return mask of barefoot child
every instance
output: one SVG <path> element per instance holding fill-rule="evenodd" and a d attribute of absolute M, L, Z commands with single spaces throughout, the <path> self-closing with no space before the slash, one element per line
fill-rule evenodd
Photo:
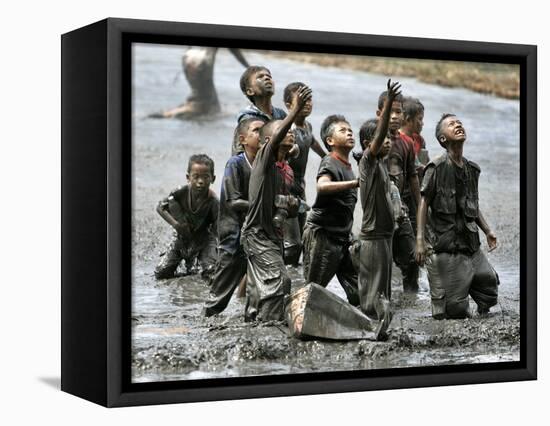
<path fill-rule="evenodd" d="M 188 163 L 187 176 L 188 184 L 170 193 L 168 197 L 160 201 L 156 209 L 159 214 L 175 231 L 172 241 L 167 251 L 155 269 L 155 275 L 156 279 L 172 278 L 181 261 L 185 260 L 187 271 L 189 273 L 194 262 L 197 258 L 202 269 L 202 276 L 206 279 L 211 273 L 216 261 L 216 247 L 217 243 L 216 232 L 219 204 L 217 197 L 209 188 L 215 179 L 214 172 L 214 162 L 207 155 L 199 154 L 191 156 Z"/>

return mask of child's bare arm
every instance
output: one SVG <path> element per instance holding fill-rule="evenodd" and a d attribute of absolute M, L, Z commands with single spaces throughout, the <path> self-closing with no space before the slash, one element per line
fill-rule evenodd
<path fill-rule="evenodd" d="M 308 100 L 311 99 L 312 93 L 311 89 L 307 86 L 301 86 L 294 94 L 295 99 L 294 106 L 290 110 L 288 115 L 282 122 L 278 129 L 274 132 L 269 143 L 272 144 L 272 149 L 275 154 L 278 150 L 279 146 L 284 139 L 295 120 L 298 113 L 305 105 Z"/>
<path fill-rule="evenodd" d="M 420 191 L 420 185 L 418 175 L 414 175 L 409 178 L 409 182 L 410 188 L 415 200 L 416 205 L 419 206 L 421 198 Z"/>
<path fill-rule="evenodd" d="M 339 192 L 359 187 L 359 179 L 356 179 L 348 181 L 339 181 L 335 182 L 331 179 L 330 175 L 324 175 L 318 178 L 317 185 L 317 192 L 320 194 L 330 194 Z"/>
<path fill-rule="evenodd" d="M 397 82 L 392 83 L 390 78 L 387 83 L 388 93 L 383 108 L 380 120 L 379 120 L 370 151 L 373 156 L 377 156 L 383 144 L 387 134 L 393 101 L 400 93 L 401 85 Z"/>
<path fill-rule="evenodd" d="M 242 53 L 240 49 L 234 48 L 230 48 L 229 50 L 241 64 L 245 67 L 249 67 L 249 64 Z"/>
<path fill-rule="evenodd" d="M 476 220 L 476 223 L 486 235 L 487 241 L 489 247 L 489 251 L 494 250 L 497 246 L 497 239 L 496 235 L 492 232 L 483 215 L 480 209 L 478 209 L 478 216 Z"/>
<path fill-rule="evenodd" d="M 417 263 L 422 266 L 425 262 L 427 253 L 426 252 L 427 247 L 424 235 L 428 208 L 428 203 L 425 196 L 423 196 L 420 201 L 417 212 L 417 226 L 416 241 L 415 258 Z"/>
<path fill-rule="evenodd" d="M 322 158 L 326 155 L 326 153 L 323 149 L 320 144 L 315 137 L 313 137 L 313 141 L 310 148 Z"/>
<path fill-rule="evenodd" d="M 170 213 L 162 201 L 158 203 L 156 209 L 157 213 L 173 228 L 181 235 L 187 235 L 190 231 L 188 225 L 179 223 Z"/>

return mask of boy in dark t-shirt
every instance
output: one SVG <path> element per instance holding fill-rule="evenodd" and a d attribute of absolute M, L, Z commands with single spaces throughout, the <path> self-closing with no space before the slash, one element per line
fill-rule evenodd
<path fill-rule="evenodd" d="M 277 219 L 283 209 L 291 217 L 297 214 L 300 200 L 289 194 L 293 179 L 292 171 L 285 158 L 294 145 L 294 135 L 290 129 L 298 113 L 311 97 L 311 90 L 304 85 L 294 95 L 296 100 L 295 105 L 284 120 L 267 122 L 261 129 L 261 140 L 264 144 L 257 153 L 252 169 L 249 187 L 249 208 L 242 230 L 241 241 L 247 257 L 247 298 L 245 314 L 245 320 L 282 320 L 284 312 L 283 297 L 290 292 L 290 280 L 287 275 L 283 259 L 283 222 Z"/>
<path fill-rule="evenodd" d="M 361 310 L 370 317 L 378 319 L 380 323 L 376 333 L 377 339 L 384 340 L 392 315 L 389 302 L 391 295 L 392 253 L 391 249 L 395 223 L 390 189 L 391 183 L 386 163 L 391 147 L 391 137 L 388 132 L 388 127 L 392 103 L 399 94 L 400 86 L 397 82 L 392 83 L 388 80 L 388 93 L 384 103 L 381 116 L 373 130 L 373 120 L 369 120 L 361 127 L 360 136 L 364 150 L 359 164 L 360 182 L 360 191 L 363 214 L 360 237 L 359 264 L 359 294 Z"/>
<path fill-rule="evenodd" d="M 353 266 L 349 250 L 354 209 L 357 201 L 357 189 L 359 181 L 355 176 L 349 162 L 349 155 L 354 146 L 353 132 L 350 125 L 342 115 L 333 115 L 326 118 L 321 127 L 321 137 L 329 153 L 321 162 L 317 176 L 317 196 L 307 220 L 304 232 L 304 277 L 307 283 L 313 282 L 326 287 L 334 275 L 336 275 L 347 296 L 348 301 L 353 305 L 358 305 L 359 301 L 357 293 L 357 273 Z"/>
<path fill-rule="evenodd" d="M 306 200 L 305 189 L 305 175 L 310 149 L 317 153 L 322 159 L 326 154 L 312 133 L 312 125 L 305 119 L 311 114 L 313 101 L 310 100 L 301 111 L 294 122 L 293 129 L 295 137 L 295 144 L 299 149 L 299 153 L 297 157 L 288 159 L 294 174 L 294 183 L 291 189 L 291 194 L 299 198 L 304 201 Z M 290 218 L 285 221 L 285 227 L 284 256 L 286 264 L 297 265 L 299 260 L 302 249 L 302 237 L 307 215 L 307 212 L 302 212 L 295 218 Z M 284 101 L 286 106 L 289 111 L 292 107 L 292 94 L 305 84 L 298 82 L 294 82 L 286 86 L 284 92 Z"/>
<path fill-rule="evenodd" d="M 200 154 L 191 156 L 188 163 L 187 178 L 188 184 L 171 193 L 168 197 L 160 201 L 156 209 L 159 214 L 168 224 L 174 228 L 174 237 L 167 251 L 155 269 L 155 275 L 156 279 L 172 278 L 182 260 L 185 260 L 187 270 L 190 274 L 193 263 L 197 258 L 202 269 L 202 275 L 206 280 L 211 273 L 216 262 L 217 226 L 219 203 L 217 198 L 209 187 L 215 179 L 214 172 L 214 163 L 207 155 Z"/>
<path fill-rule="evenodd" d="M 432 160 L 426 167 L 421 192 L 422 196 L 418 211 L 417 225 L 416 258 L 421 266 L 426 261 L 432 306 L 432 316 L 437 319 L 470 317 L 469 294 L 478 306 L 478 313 L 484 315 L 497 303 L 499 279 L 497 274 L 480 248 L 479 227 L 485 233 L 489 250 L 494 250 L 497 246 L 497 239 L 482 215 L 478 202 L 478 184 L 480 169 L 477 164 L 463 157 L 463 146 L 466 141 L 466 132 L 460 120 L 453 114 L 444 114 L 436 126 L 436 139 L 447 152 Z M 429 212 L 431 233 L 430 237 L 431 251 L 425 240 L 425 229 L 429 207 Z"/>
<path fill-rule="evenodd" d="M 414 151 L 411 145 L 402 140 L 398 131 L 403 120 L 402 105 L 402 98 L 400 94 L 393 102 L 390 115 L 389 130 L 392 140 L 392 145 L 387 161 L 390 177 L 399 190 L 400 198 L 406 200 L 406 193 L 409 189 L 416 204 L 420 201 L 419 181 L 416 169 Z M 398 223 L 399 227 L 394 233 L 392 245 L 393 259 L 401 271 L 403 278 L 403 289 L 407 292 L 418 292 L 418 266 L 415 261 L 415 237 L 409 217 L 407 215 Z M 379 95 L 377 115 L 380 118 L 387 95 L 387 90 Z"/>
<path fill-rule="evenodd" d="M 239 140 L 245 151 L 230 158 L 226 165 L 220 193 L 220 203 L 218 227 L 219 244 L 218 249 L 218 259 L 212 278 L 209 298 L 205 305 L 204 315 L 208 317 L 222 312 L 227 306 L 237 286 L 246 273 L 247 266 L 246 257 L 240 242 L 241 230 L 249 205 L 248 200 L 249 183 L 252 165 L 259 149 L 260 137 L 260 131 L 265 122 L 254 118 L 249 118 L 240 122 L 237 129 Z"/>

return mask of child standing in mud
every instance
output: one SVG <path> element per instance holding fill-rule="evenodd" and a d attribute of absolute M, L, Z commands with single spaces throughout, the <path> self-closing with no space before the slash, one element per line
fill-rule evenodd
<path fill-rule="evenodd" d="M 349 155 L 355 144 L 352 128 L 343 115 L 331 115 L 325 119 L 321 127 L 321 138 L 329 153 L 322 159 L 317 175 L 317 196 L 307 220 L 303 238 L 304 246 L 303 266 L 304 276 L 307 283 L 313 282 L 326 287 L 334 275 L 336 275 L 347 296 L 348 301 L 356 307 L 359 303 L 357 291 L 357 272 L 353 266 L 349 249 L 351 242 L 351 232 L 359 182 L 355 176 L 349 162 Z"/>
<path fill-rule="evenodd" d="M 421 192 L 422 196 L 418 211 L 418 219 L 416 243 L 416 258 L 419 264 L 426 264 L 431 295 L 432 315 L 436 319 L 469 317 L 469 295 L 473 298 L 481 315 L 487 314 L 490 308 L 497 303 L 499 279 L 497 274 L 480 248 L 479 227 L 486 235 L 489 251 L 494 250 L 497 246 L 497 239 L 485 220 L 478 206 L 478 184 L 480 169 L 477 164 L 463 157 L 463 147 L 466 140 L 466 132 L 460 120 L 453 114 L 444 114 L 436 125 L 436 137 L 441 146 L 445 149 L 445 153 L 431 161 L 426 167 Z M 430 248 L 425 240 L 425 227 L 429 208 L 431 235 Z"/>
<path fill-rule="evenodd" d="M 294 123 L 293 128 L 295 139 L 295 145 L 300 149 L 297 157 L 288 159 L 294 174 L 294 183 L 291 190 L 291 194 L 299 198 L 305 202 L 306 198 L 305 191 L 305 175 L 310 149 L 317 153 L 322 159 L 326 154 L 318 142 L 313 135 L 311 124 L 305 119 L 311 114 L 313 103 L 311 99 L 299 113 Z M 302 237 L 306 219 L 306 212 L 302 212 L 295 218 L 288 219 L 285 223 L 285 235 L 284 252 L 285 263 L 294 265 L 298 264 L 302 248 Z M 293 94 L 301 87 L 305 85 L 300 82 L 294 82 L 286 86 L 284 92 L 284 102 L 288 110 L 292 109 L 293 105 Z"/>
<path fill-rule="evenodd" d="M 210 189 L 210 185 L 215 181 L 213 160 L 205 154 L 198 154 L 190 157 L 187 170 L 187 178 L 188 184 L 170 193 L 168 197 L 160 201 L 156 209 L 159 214 L 174 230 L 173 239 L 155 270 L 155 277 L 159 279 L 172 278 L 182 260 L 185 260 L 187 273 L 191 273 L 194 262 L 197 258 L 202 270 L 202 277 L 206 279 L 210 276 L 216 262 L 217 226 L 219 202 L 215 194 Z"/>
<path fill-rule="evenodd" d="M 246 275 L 247 265 L 246 256 L 240 242 L 241 230 L 249 205 L 248 198 L 250 177 L 253 163 L 260 146 L 260 132 L 264 122 L 255 118 L 248 118 L 241 121 L 237 128 L 238 139 L 245 151 L 230 158 L 226 165 L 221 188 L 218 227 L 219 244 L 218 249 L 218 260 L 213 274 L 209 298 L 205 305 L 205 316 L 215 315 L 223 311 L 227 306 L 235 290 L 242 278 Z"/>
<path fill-rule="evenodd" d="M 311 98 L 311 89 L 303 85 L 294 95 L 294 106 L 285 119 L 267 122 L 261 129 L 261 140 L 263 144 L 256 155 L 251 174 L 249 188 L 249 209 L 243 226 L 241 239 L 247 258 L 247 298 L 245 314 L 245 320 L 282 320 L 284 311 L 283 301 L 284 295 L 290 293 L 290 280 L 287 275 L 283 259 L 283 232 L 284 216 L 295 216 L 298 212 L 299 200 L 290 194 L 293 177 L 292 170 L 286 160 L 287 153 L 294 147 L 294 134 L 290 129 L 300 111 Z"/>
<path fill-rule="evenodd" d="M 361 310 L 370 317 L 378 319 L 380 323 L 377 332 L 377 339 L 384 340 L 386 336 L 386 332 L 392 317 L 390 305 L 392 265 L 392 241 L 395 224 L 393 207 L 391 197 L 391 183 L 387 167 L 387 157 L 391 149 L 392 140 L 388 130 L 393 101 L 400 95 L 400 84 L 389 80 L 387 95 L 384 102 L 381 116 L 377 121 L 369 120 L 361 128 L 360 135 L 364 149 L 359 165 L 361 201 L 363 212 L 360 237 L 359 260 L 359 295 Z"/>
<path fill-rule="evenodd" d="M 399 95 L 392 101 L 389 127 L 392 143 L 387 163 L 390 177 L 398 188 L 400 197 L 406 206 L 407 194 L 409 190 L 416 205 L 420 202 L 419 182 L 415 162 L 415 156 L 412 146 L 406 142 L 400 137 L 399 132 L 403 118 L 403 96 Z M 405 292 L 418 292 L 418 276 L 419 268 L 415 260 L 415 242 L 414 231 L 407 213 L 398 223 L 398 227 L 394 233 L 392 245 L 393 259 L 401 271 L 403 278 L 403 288 Z M 388 93 L 384 90 L 379 97 L 378 104 L 377 117 L 381 117 Z"/>
<path fill-rule="evenodd" d="M 429 156 L 427 151 L 425 141 L 421 134 L 423 126 L 424 112 L 424 107 L 418 98 L 406 97 L 403 100 L 403 119 L 401 127 L 399 130 L 399 135 L 401 139 L 412 146 L 415 156 L 415 162 L 418 175 L 420 181 L 422 180 L 423 172 L 425 166 L 429 161 Z M 406 189 L 403 201 L 407 206 L 412 227 L 414 232 L 416 231 L 416 211 L 418 206 L 411 194 L 410 190 Z"/>
<path fill-rule="evenodd" d="M 266 67 L 260 66 L 248 66 L 240 78 L 240 86 L 241 90 L 251 103 L 248 107 L 240 111 L 237 118 L 237 123 L 247 118 L 254 118 L 259 119 L 265 122 L 273 120 L 283 120 L 287 115 L 285 111 L 279 108 L 273 106 L 271 100 L 275 92 L 275 83 L 272 78 L 271 73 Z M 239 143 L 236 133 L 233 140 L 232 155 L 242 152 L 243 148 Z"/>

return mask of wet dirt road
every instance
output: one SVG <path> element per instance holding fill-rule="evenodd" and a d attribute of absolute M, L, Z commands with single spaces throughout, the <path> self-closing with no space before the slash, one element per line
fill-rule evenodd
<path fill-rule="evenodd" d="M 400 79 L 405 93 L 420 98 L 426 109 L 424 134 L 431 156 L 437 155 L 441 150 L 433 135 L 435 123 L 443 112 L 454 112 L 461 118 L 469 135 L 464 155 L 481 165 L 480 204 L 486 218 L 499 238 L 499 249 L 487 255 L 501 279 L 499 303 L 488 318 L 438 321 L 431 320 L 427 280 L 423 272 L 420 292 L 417 296 L 404 295 L 400 288 L 400 272 L 394 268 L 392 302 L 395 312 L 388 342 L 302 342 L 288 337 L 281 325 L 253 325 L 242 322 L 243 301 L 233 298 L 227 310 L 216 318 L 201 317 L 202 304 L 209 290 L 197 275 L 156 282 L 152 274 L 160 252 L 165 250 L 171 235 L 169 227 L 155 212 L 156 203 L 173 189 L 184 184 L 188 157 L 194 153 L 206 153 L 214 159 L 218 178 L 212 188 L 218 193 L 224 166 L 230 154 L 231 139 L 237 112 L 248 103 L 237 85 L 243 68 L 225 49 L 219 49 L 216 63 L 215 80 L 223 113 L 200 121 L 144 119 L 147 114 L 181 104 L 190 92 L 184 77 L 174 78 L 179 73 L 183 48 L 138 44 L 134 49 L 133 98 L 133 263 L 132 308 L 132 380 L 136 382 L 380 368 L 519 360 L 519 102 L 477 94 L 463 89 L 449 89 L 421 83 L 411 79 Z M 374 116 L 378 95 L 385 87 L 386 77 L 359 72 L 292 62 L 245 51 L 249 63 L 264 64 L 270 68 L 276 83 L 275 106 L 283 107 L 282 94 L 285 85 L 293 81 L 304 81 L 314 89 L 314 107 L 310 119 L 317 137 L 321 122 L 328 114 L 343 113 L 357 131 L 363 121 Z M 308 201 L 313 202 L 315 195 L 314 181 L 320 158 L 311 152 L 306 179 Z M 301 269 L 289 268 L 294 287 L 302 285 Z M 361 214 L 359 202 L 355 214 L 354 232 L 358 231 Z M 333 282 L 327 288 L 342 296 L 340 286 Z M 482 237 L 482 249 L 487 249 Z"/>

